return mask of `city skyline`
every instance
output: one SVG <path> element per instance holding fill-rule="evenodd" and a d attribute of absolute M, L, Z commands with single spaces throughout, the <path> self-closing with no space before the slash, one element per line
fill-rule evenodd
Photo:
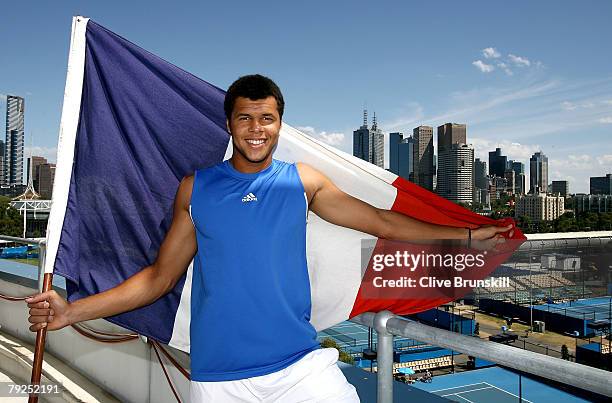
<path fill-rule="evenodd" d="M 240 15 L 232 12 L 234 8 L 217 4 L 186 3 L 179 9 L 160 2 L 147 2 L 147 16 L 142 18 L 142 3 L 131 2 L 118 8 L 72 1 L 55 4 L 8 4 L 0 17 L 0 30 L 7 39 L 6 54 L 16 56 L 0 67 L 0 111 L 4 108 L 7 93 L 25 97 L 28 105 L 25 134 L 34 137 L 33 153 L 54 162 L 65 78 L 71 15 L 83 13 L 148 50 L 223 89 L 239 75 L 260 71 L 278 81 L 287 102 L 284 121 L 350 154 L 353 129 L 363 107 L 377 112 L 378 126 L 386 133 L 407 132 L 420 125 L 435 126 L 448 122 L 467 123 L 476 158 L 486 161 L 487 153 L 500 146 L 508 158 L 526 163 L 534 152 L 543 151 L 549 158 L 549 180 L 569 180 L 573 192 L 588 193 L 589 177 L 612 173 L 612 145 L 608 139 L 612 128 L 612 91 L 611 56 L 606 51 L 609 36 L 606 17 L 612 13 L 612 3 L 580 4 L 520 1 L 507 6 L 475 1 L 469 4 L 363 4 L 350 7 L 325 3 L 323 16 L 312 4 L 282 6 L 281 2 L 270 2 L 263 24 L 253 31 L 247 16 L 256 12 L 258 5 L 243 3 Z M 356 63 L 366 50 L 374 53 L 377 63 Z M 374 20 L 381 22 L 376 30 L 363 31 L 358 28 Z M 262 43 L 275 49 L 264 52 L 253 43 Z M 29 30 L 20 30 L 20 21 L 27 18 Z M 294 16 L 313 23 L 293 24 Z M 538 24 L 530 24 L 523 18 L 527 13 Z M 172 32 L 161 32 L 159 26 L 172 26 Z M 407 16 L 421 16 L 405 25 Z M 25 155 L 30 153 L 27 140 Z M 388 150 L 388 133 L 384 144 Z"/>

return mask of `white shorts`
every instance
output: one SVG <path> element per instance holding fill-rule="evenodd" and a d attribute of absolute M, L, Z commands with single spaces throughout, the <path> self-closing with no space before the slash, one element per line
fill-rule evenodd
<path fill-rule="evenodd" d="M 356 403 L 360 402 L 355 388 L 347 380 L 337 364 L 338 352 L 335 348 L 322 348 L 309 353 L 296 362 L 281 370 L 267 375 L 231 381 L 206 382 L 190 381 L 190 403 L 200 403 L 267 402 L 295 403 L 302 402 L 323 402 Z"/>

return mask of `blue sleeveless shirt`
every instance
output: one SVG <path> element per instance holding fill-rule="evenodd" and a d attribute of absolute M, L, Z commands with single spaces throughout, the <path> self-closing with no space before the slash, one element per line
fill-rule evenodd
<path fill-rule="evenodd" d="M 196 234 L 198 250 L 194 260 L 191 300 L 191 379 L 195 381 L 225 381 L 264 375 L 283 369 L 320 346 L 316 339 L 316 331 L 310 323 L 311 307 L 310 285 L 306 257 L 306 236 L 307 198 L 295 164 L 274 160 L 271 165 L 258 173 L 247 174 L 236 171 L 228 160 L 209 168 L 195 172 L 190 208 Z"/>

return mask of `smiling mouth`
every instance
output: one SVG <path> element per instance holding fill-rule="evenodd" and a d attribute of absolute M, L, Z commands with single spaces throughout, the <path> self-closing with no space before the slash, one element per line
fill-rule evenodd
<path fill-rule="evenodd" d="M 250 145 L 255 147 L 263 145 L 266 141 L 266 139 L 246 139 L 245 141 Z"/>

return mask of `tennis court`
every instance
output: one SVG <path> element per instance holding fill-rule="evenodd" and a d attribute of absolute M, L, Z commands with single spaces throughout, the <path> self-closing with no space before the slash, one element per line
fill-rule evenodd
<path fill-rule="evenodd" d="M 533 305 L 533 308 L 536 309 L 547 312 L 559 314 L 585 320 L 611 320 L 612 301 L 612 297 L 605 296 L 607 297 L 598 297 L 553 304 Z"/>
<path fill-rule="evenodd" d="M 570 403 L 591 401 L 563 390 L 558 389 L 551 385 L 539 381 L 524 374 L 519 385 L 519 377 L 517 373 L 501 367 L 491 367 L 447 375 L 434 376 L 432 383 L 417 382 L 411 386 L 424 390 L 453 401 L 465 403 L 503 403 L 518 402 L 521 394 L 523 402 L 539 403 L 543 402 Z"/>
<path fill-rule="evenodd" d="M 486 382 L 476 383 L 476 384 L 454 387 L 438 390 L 432 392 L 438 395 L 457 402 L 484 403 L 494 402 L 497 403 L 516 403 L 520 397 Z M 526 403 L 533 403 L 523 397 L 522 401 Z"/>
<path fill-rule="evenodd" d="M 368 327 L 348 321 L 346 321 L 318 333 L 318 339 L 331 338 L 337 341 L 340 347 L 351 353 L 361 353 L 363 349 L 367 348 L 368 342 Z M 400 350 L 416 346 L 423 345 L 423 343 L 417 342 L 411 339 L 400 337 L 394 337 L 394 350 Z M 373 343 L 376 344 L 377 342 L 376 332 L 373 332 Z"/>

